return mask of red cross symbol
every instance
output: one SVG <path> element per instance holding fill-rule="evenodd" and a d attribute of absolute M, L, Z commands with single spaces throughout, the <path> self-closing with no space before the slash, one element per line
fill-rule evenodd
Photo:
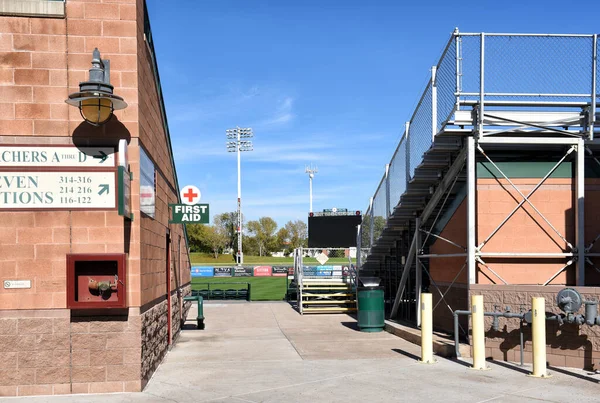
<path fill-rule="evenodd" d="M 194 198 L 198 196 L 198 194 L 193 192 L 194 191 L 190 188 L 186 194 L 185 192 L 183 196 L 187 198 L 190 203 L 194 200 Z"/>
<path fill-rule="evenodd" d="M 181 196 L 182 202 L 188 205 L 192 205 L 197 203 L 200 199 L 201 196 L 200 191 L 197 187 L 189 185 L 190 186 L 185 186 L 182 190 L 180 194 Z"/>

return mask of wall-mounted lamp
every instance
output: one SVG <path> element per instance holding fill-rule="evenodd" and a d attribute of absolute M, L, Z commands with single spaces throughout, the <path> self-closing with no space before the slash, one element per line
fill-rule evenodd
<path fill-rule="evenodd" d="M 93 52 L 92 67 L 89 71 L 89 81 L 79 83 L 80 91 L 69 95 L 69 98 L 64 102 L 78 108 L 83 119 L 90 124 L 95 126 L 99 126 L 109 121 L 113 114 L 113 110 L 118 110 L 126 108 L 127 104 L 122 97 L 113 94 L 114 87 L 110 84 L 110 61 L 101 59 L 99 50 L 96 47 Z"/>

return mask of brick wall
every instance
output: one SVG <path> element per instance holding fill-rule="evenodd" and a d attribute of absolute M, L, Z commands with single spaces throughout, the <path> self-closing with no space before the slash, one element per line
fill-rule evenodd
<path fill-rule="evenodd" d="M 134 222 L 129 222 L 114 211 L 0 212 L 0 279 L 31 279 L 32 289 L 0 290 L 0 353 L 6 354 L 7 368 L 0 367 L 0 395 L 18 395 L 126 391 L 139 390 L 161 359 L 153 359 L 150 372 L 142 366 L 149 336 L 154 345 L 164 345 L 166 329 L 147 333 L 144 320 L 166 297 L 166 236 L 169 214 L 167 204 L 176 202 L 177 189 L 160 112 L 158 96 L 143 34 L 143 0 L 100 1 L 68 0 L 65 19 L 12 17 L 0 17 L 0 144 L 72 145 L 117 146 L 118 140 L 124 138 L 129 141 L 128 154 L 133 180 L 131 185 Z M 108 312 L 97 312 L 100 316 L 84 316 L 66 309 L 66 257 L 67 253 L 127 253 L 127 309 L 107 316 Z M 124 97 L 129 106 L 102 127 L 95 128 L 83 122 L 78 110 L 63 103 L 69 93 L 77 92 L 79 82 L 87 79 L 91 61 L 91 52 L 97 46 L 103 59 L 111 60 L 111 80 L 116 94 Z M 188 253 L 182 226 L 171 225 L 171 252 L 172 334 L 179 332 L 180 305 L 176 290 L 178 285 L 189 289 L 190 277 Z M 158 170 L 156 220 L 145 217 L 139 212 L 139 148 L 145 146 Z"/>

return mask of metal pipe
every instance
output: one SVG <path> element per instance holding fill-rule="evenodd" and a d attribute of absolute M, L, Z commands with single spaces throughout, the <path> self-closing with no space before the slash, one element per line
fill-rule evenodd
<path fill-rule="evenodd" d="M 455 354 L 457 358 L 460 358 L 461 356 L 459 349 L 459 328 L 458 315 L 464 314 L 465 315 L 470 315 L 471 311 L 460 310 L 456 310 L 453 312 L 454 322 L 454 328 L 455 350 Z"/>
<path fill-rule="evenodd" d="M 521 319 L 520 334 L 521 360 L 521 365 L 523 365 L 524 337 L 523 334 L 523 324 L 525 316 L 525 313 L 497 312 L 484 312 L 484 316 L 500 317 Z M 473 313 L 471 311 L 463 310 L 456 310 L 453 312 L 454 326 L 454 331 L 455 353 L 456 357 L 460 359 L 461 355 L 459 349 L 459 323 L 458 321 L 459 315 L 470 315 Z"/>
<path fill-rule="evenodd" d="M 524 364 L 524 338 L 523 325 L 524 321 L 522 320 L 521 319 L 520 326 L 520 366 L 523 366 Z"/>

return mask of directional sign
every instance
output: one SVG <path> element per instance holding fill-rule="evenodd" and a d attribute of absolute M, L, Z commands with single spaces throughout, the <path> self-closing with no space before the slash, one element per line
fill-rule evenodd
<path fill-rule="evenodd" d="M 115 171 L 97 172 L 10 172 L 0 171 L 0 210 L 13 209 L 81 209 L 103 208 L 111 209 L 116 207 Z"/>
<path fill-rule="evenodd" d="M 169 223 L 179 224 L 198 223 L 209 224 L 209 205 L 207 204 L 188 205 L 182 204 L 168 204 L 172 211 L 172 220 L 169 221 Z"/>
<path fill-rule="evenodd" d="M 193 205 L 197 204 L 200 200 L 201 196 L 201 192 L 198 188 L 194 186 L 188 185 L 183 188 L 180 193 L 182 202 L 187 205 Z"/>
<path fill-rule="evenodd" d="M 25 146 L 3 145 L 0 148 L 0 167 L 73 167 L 82 168 L 84 167 L 109 168 L 115 167 L 114 149 L 109 147 L 41 146 Z"/>

